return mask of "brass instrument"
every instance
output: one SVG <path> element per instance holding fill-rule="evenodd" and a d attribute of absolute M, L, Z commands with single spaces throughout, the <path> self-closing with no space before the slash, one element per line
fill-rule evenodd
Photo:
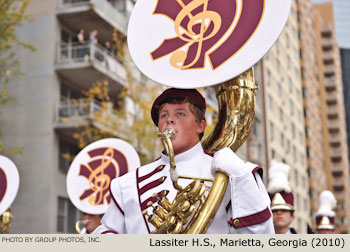
<path fill-rule="evenodd" d="M 13 216 L 11 212 L 11 210 L 10 208 L 4 212 L 0 217 L 0 234 L 8 234 L 10 230 L 11 226 L 11 222 L 13 218 Z"/>
<path fill-rule="evenodd" d="M 154 208 L 153 213 L 147 220 L 157 228 L 153 233 L 189 233 L 196 234 L 205 233 L 211 222 L 221 202 L 226 190 L 228 183 L 228 176 L 221 172 L 217 172 L 209 194 L 205 200 L 205 192 L 209 189 L 202 181 L 211 179 L 193 178 L 176 175 L 173 149 L 171 143 L 171 130 L 165 130 L 165 132 L 159 134 L 166 152 L 169 157 L 171 167 L 170 171 L 174 187 L 178 192 L 175 199 L 172 203 L 164 196 L 158 200 L 158 206 Z M 218 101 L 219 109 L 218 122 L 212 132 L 202 143 L 204 149 L 210 153 L 214 153 L 224 147 L 230 147 L 235 151 L 242 145 L 247 138 L 251 130 L 255 115 L 255 91 L 258 89 L 254 82 L 254 78 L 253 67 L 249 70 L 229 81 L 223 83 L 216 86 L 216 96 Z M 184 188 L 181 188 L 177 183 L 178 178 L 194 179 L 194 181 Z M 187 218 L 193 215 L 191 222 Z"/>
<path fill-rule="evenodd" d="M 78 220 L 77 222 L 76 220 L 75 226 L 77 234 L 81 234 L 83 229 L 84 227 L 85 229 L 85 225 L 88 224 L 89 220 Z"/>

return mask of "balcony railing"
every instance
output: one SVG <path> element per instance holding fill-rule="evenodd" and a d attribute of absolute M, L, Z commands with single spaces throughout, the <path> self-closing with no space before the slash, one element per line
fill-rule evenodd
<path fill-rule="evenodd" d="M 338 98 L 336 94 L 332 93 L 327 93 L 326 95 L 326 99 L 329 101 L 336 101 Z"/>
<path fill-rule="evenodd" d="M 335 107 L 328 107 L 327 109 L 327 113 L 328 115 L 332 115 L 339 114 L 340 110 L 339 112 L 339 108 Z"/>
<path fill-rule="evenodd" d="M 336 87 L 336 83 L 335 79 L 329 78 L 325 78 L 325 86 L 329 88 L 333 88 Z"/>
<path fill-rule="evenodd" d="M 127 74 L 125 69 L 123 65 L 118 61 L 117 56 L 101 46 L 97 44 L 90 43 L 85 45 L 77 43 L 67 43 L 61 42 L 61 43 L 58 49 L 57 63 L 60 65 L 72 64 L 77 63 L 85 63 L 92 62 L 104 68 L 116 78 L 125 81 L 127 80 Z"/>
<path fill-rule="evenodd" d="M 332 47 L 334 45 L 334 41 L 330 38 L 326 38 L 322 39 L 322 45 L 325 47 Z"/>
<path fill-rule="evenodd" d="M 327 73 L 335 73 L 335 66 L 333 65 L 328 65 L 330 66 L 325 66 L 324 68 L 324 72 Z"/>
<path fill-rule="evenodd" d="M 128 17 L 129 17 L 132 9 L 128 8 L 127 0 L 59 0 L 58 7 L 58 13 L 61 14 L 75 12 L 86 11 L 93 7 L 92 9 L 102 18 L 108 22 L 112 24 L 112 26 L 116 27 L 126 34 Z"/>
<path fill-rule="evenodd" d="M 119 129 L 128 129 L 129 126 L 126 118 L 119 117 L 113 110 L 112 108 L 103 109 L 100 103 L 96 100 L 80 99 L 74 100 L 62 100 L 57 106 L 56 120 L 57 128 L 69 128 L 86 125 L 90 119 L 94 127 L 102 129 L 114 135 L 122 136 L 125 132 Z"/>
<path fill-rule="evenodd" d="M 343 155 L 343 149 L 340 147 L 335 147 L 337 148 L 332 147 L 331 149 L 330 147 L 330 151 L 331 157 L 339 157 Z"/>
<path fill-rule="evenodd" d="M 335 58 L 334 53 L 335 52 L 323 52 L 323 59 L 327 60 L 331 60 Z"/>
<path fill-rule="evenodd" d="M 65 123 L 79 118 L 81 121 L 86 120 L 90 118 L 93 118 L 95 112 L 101 110 L 101 107 L 97 100 L 93 100 L 89 101 L 88 99 L 79 99 L 75 100 L 64 100 L 59 103 L 57 107 L 57 113 L 56 122 L 61 123 Z"/>

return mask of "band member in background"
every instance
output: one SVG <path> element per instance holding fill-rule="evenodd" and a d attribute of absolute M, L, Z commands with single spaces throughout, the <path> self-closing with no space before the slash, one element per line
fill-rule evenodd
<path fill-rule="evenodd" d="M 83 213 L 82 219 L 84 226 L 81 231 L 80 234 L 91 234 L 100 224 L 100 222 L 102 218 L 103 214 L 98 215 L 94 215 L 86 213 Z"/>
<path fill-rule="evenodd" d="M 205 116 L 206 104 L 205 100 L 196 89 L 179 89 L 171 88 L 164 91 L 154 102 L 151 112 L 152 120 L 161 133 L 170 126 L 175 130 L 176 135 L 172 142 L 175 156 L 176 170 L 179 175 L 204 178 L 213 178 L 216 171 L 221 171 L 229 175 L 229 184 L 218 210 L 206 233 L 274 233 L 271 212 L 269 208 L 270 201 L 261 178 L 262 168 L 242 160 L 229 148 L 224 148 L 216 152 L 213 158 L 204 152 L 200 141 L 206 126 Z M 101 222 L 101 226 L 96 229 L 94 233 L 152 233 L 156 228 L 148 222 L 147 215 L 151 215 L 152 211 L 160 197 L 166 195 L 170 202 L 175 198 L 176 194 L 169 172 L 169 157 L 162 152 L 160 158 L 155 161 L 112 181 L 110 188 L 113 199 Z M 180 186 L 184 187 L 193 181 L 179 178 L 178 182 Z"/>
<path fill-rule="evenodd" d="M 271 201 L 271 208 L 273 215 L 273 221 L 276 234 L 295 234 L 297 233 L 294 228 L 290 227 L 290 226 L 294 219 L 294 196 L 289 185 L 288 180 L 288 176 L 290 167 L 286 164 L 272 160 L 271 167 L 269 170 L 269 181 L 268 190 Z"/>
<path fill-rule="evenodd" d="M 320 194 L 319 199 L 319 205 L 320 203 L 319 209 L 316 214 L 316 219 L 317 233 L 320 234 L 334 234 L 336 233 L 335 228 L 335 213 L 332 209 L 336 208 L 336 200 L 332 192 L 328 191 L 324 191 Z"/>

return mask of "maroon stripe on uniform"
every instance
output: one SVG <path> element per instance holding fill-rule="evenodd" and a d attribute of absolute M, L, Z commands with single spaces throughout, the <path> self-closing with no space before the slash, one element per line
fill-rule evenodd
<path fill-rule="evenodd" d="M 235 220 L 239 220 L 239 224 L 238 226 L 234 226 L 234 220 L 231 218 L 228 222 L 232 227 L 236 228 L 240 228 L 254 225 L 259 224 L 266 221 L 271 217 L 271 213 L 268 207 L 266 209 L 258 213 L 243 217 L 237 218 L 235 218 Z"/>
<path fill-rule="evenodd" d="M 143 181 L 157 173 L 161 171 L 162 171 L 162 169 L 158 169 L 159 166 L 156 168 L 151 172 L 139 178 L 138 179 L 138 183 L 142 182 Z"/>
<path fill-rule="evenodd" d="M 138 194 L 141 195 L 151 189 L 160 185 L 165 181 L 166 177 L 161 177 L 161 178 L 151 182 L 148 184 L 147 184 L 137 191 L 140 193 Z M 162 181 L 159 180 L 162 178 L 164 178 L 164 180 Z"/>
<path fill-rule="evenodd" d="M 111 234 L 109 233 L 113 234 L 117 234 L 119 233 L 111 230 L 108 230 L 101 233 L 102 234 Z"/>
<path fill-rule="evenodd" d="M 136 169 L 136 184 L 138 192 L 139 205 L 141 209 L 141 199 L 140 197 L 141 197 L 139 185 L 139 169 L 140 168 Z M 150 230 L 147 222 L 146 219 L 145 215 L 142 214 L 142 209 L 141 212 L 141 213 L 143 217 L 145 224 L 146 227 L 148 231 L 149 234 L 150 232 Z"/>
<path fill-rule="evenodd" d="M 124 217 L 125 213 L 124 212 L 119 205 L 113 195 L 111 189 L 109 189 L 110 194 L 113 201 L 119 210 L 122 214 Z"/>
<path fill-rule="evenodd" d="M 258 166 L 254 168 L 252 172 L 254 174 L 256 172 L 258 172 L 261 178 L 263 178 L 263 168 L 260 166 Z"/>

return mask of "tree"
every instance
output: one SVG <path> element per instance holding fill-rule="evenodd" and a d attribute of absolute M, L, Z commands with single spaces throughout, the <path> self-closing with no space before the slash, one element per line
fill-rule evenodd
<path fill-rule="evenodd" d="M 82 110 L 88 111 L 93 103 L 98 109 L 89 114 L 89 119 L 87 123 L 82 121 L 78 118 L 69 117 L 62 120 L 73 122 L 74 121 L 78 122 L 73 137 L 77 142 L 79 148 L 83 148 L 90 143 L 103 138 L 112 137 L 117 137 L 123 139 L 131 144 L 135 148 L 139 155 L 142 163 L 147 163 L 157 158 L 162 144 L 157 139 L 157 130 L 152 121 L 150 113 L 152 103 L 155 98 L 164 88 L 157 84 L 153 83 L 142 75 L 140 73 L 133 64 L 126 48 L 126 39 L 124 35 L 117 30 L 113 32 L 113 48 L 116 53 L 116 57 L 124 65 L 127 75 L 127 84 L 117 96 L 111 97 L 108 80 L 101 80 L 93 83 L 91 89 L 82 92 L 86 100 L 81 107 L 81 101 L 75 100 L 70 101 L 71 104 L 78 103 Z M 70 154 L 66 153 L 62 156 L 70 162 L 75 157 Z"/>
<path fill-rule="evenodd" d="M 97 140 L 108 137 L 119 137 L 130 143 L 136 149 L 143 165 L 158 158 L 162 146 L 160 141 L 157 137 L 157 129 L 153 123 L 150 112 L 154 99 L 166 88 L 148 79 L 138 71 L 132 61 L 127 49 L 125 36 L 117 30 L 113 31 L 113 44 L 114 50 L 119 61 L 123 63 L 127 74 L 127 79 L 128 85 L 121 91 L 117 97 L 110 97 L 109 84 L 105 79 L 94 83 L 88 91 L 83 92 L 88 101 L 85 106 L 89 106 L 94 101 L 98 101 L 99 109 L 93 112 L 87 125 L 82 128 L 82 123 L 76 127 L 80 130 L 73 134 L 73 138 L 77 140 L 80 149 L 88 144 Z M 64 157 L 70 161 L 75 157 L 64 153 Z M 216 112 L 214 108 L 208 107 L 208 110 L 213 110 L 212 113 Z M 214 126 L 209 125 L 208 131 Z M 206 131 L 205 136 L 209 133 Z M 72 101 L 73 103 L 78 101 Z"/>
<path fill-rule="evenodd" d="M 22 74 L 18 69 L 19 63 L 15 56 L 14 46 L 17 45 L 23 48 L 35 51 L 35 49 L 30 45 L 26 43 L 22 42 L 18 40 L 15 31 L 16 27 L 21 26 L 24 21 L 32 21 L 30 17 L 24 13 L 25 12 L 31 0 L 1 0 L 0 3 L 0 104 L 3 105 L 13 100 L 13 99 L 7 96 L 7 85 L 11 77 L 21 76 Z M 10 153 L 17 153 L 21 151 L 21 148 L 10 149 Z M 3 152 L 3 144 L 0 140 L 0 153 Z M 1 129 L 0 131 L 0 137 L 1 135 Z"/>

